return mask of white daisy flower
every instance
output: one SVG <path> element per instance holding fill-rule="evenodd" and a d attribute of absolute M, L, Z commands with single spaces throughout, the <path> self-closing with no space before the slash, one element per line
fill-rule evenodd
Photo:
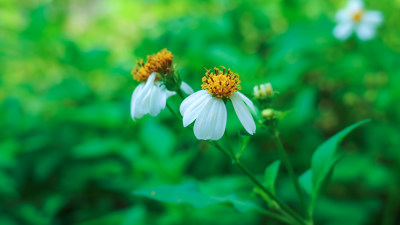
<path fill-rule="evenodd" d="M 237 91 L 240 87 L 240 81 L 238 75 L 231 72 L 229 68 L 226 74 L 224 66 L 222 71 L 214 67 L 215 75 L 208 70 L 202 80 L 203 82 L 202 86 L 203 90 L 198 91 L 186 98 L 182 103 L 180 107 L 180 112 L 183 117 L 183 126 L 185 127 L 195 121 L 194 128 L 194 133 L 197 139 L 206 140 L 219 140 L 223 135 L 226 127 L 227 113 L 225 103 L 228 99 L 232 102 L 234 109 L 241 123 L 249 134 L 255 134 L 256 126 L 253 118 L 249 110 L 249 107 L 254 113 L 255 109 L 253 103 L 245 96 L 241 93 Z"/>
<path fill-rule="evenodd" d="M 173 57 L 172 53 L 165 49 L 155 54 L 148 56 L 148 60 L 145 64 L 142 60 L 137 62 L 137 66 L 132 71 L 133 78 L 141 83 L 135 88 L 131 98 L 131 116 L 133 120 L 140 118 L 145 114 L 149 114 L 152 116 L 156 116 L 165 108 L 167 99 L 177 92 L 168 90 L 164 83 L 163 79 L 167 79 L 171 76 L 175 76 L 171 72 L 173 71 L 172 62 Z M 180 87 L 184 93 L 189 94 L 193 93 L 193 89 L 189 85 L 182 81 Z"/>
<path fill-rule="evenodd" d="M 360 0 L 349 0 L 345 8 L 339 10 L 336 14 L 336 18 L 338 22 L 336 26 L 333 31 L 334 36 L 340 40 L 344 40 L 348 38 L 354 31 L 360 40 L 367 40 L 372 39 L 375 35 L 377 26 L 381 24 L 383 20 L 383 16 L 381 12 L 373 10 L 368 11 L 364 10 L 364 3 Z"/>

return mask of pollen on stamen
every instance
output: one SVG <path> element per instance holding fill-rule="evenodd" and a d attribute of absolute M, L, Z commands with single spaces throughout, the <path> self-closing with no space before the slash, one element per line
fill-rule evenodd
<path fill-rule="evenodd" d="M 225 67 L 221 67 L 222 71 L 215 67 L 214 68 L 214 73 L 211 72 L 211 69 L 206 71 L 205 75 L 202 79 L 203 84 L 201 86 L 203 90 L 207 90 L 209 94 L 210 94 L 216 97 L 223 98 L 227 98 L 239 90 L 241 90 L 240 82 L 238 74 L 234 73 L 229 69 L 226 71 Z"/>
<path fill-rule="evenodd" d="M 134 79 L 140 82 L 141 81 L 146 81 L 151 74 L 151 73 L 156 72 L 161 73 L 159 74 L 167 75 L 171 73 L 173 69 L 172 66 L 173 54 L 169 51 L 166 49 L 164 49 L 159 52 L 155 54 L 147 56 L 147 62 L 145 63 L 144 64 L 143 60 L 137 61 L 137 64 L 130 73 L 133 75 L 133 79 Z"/>

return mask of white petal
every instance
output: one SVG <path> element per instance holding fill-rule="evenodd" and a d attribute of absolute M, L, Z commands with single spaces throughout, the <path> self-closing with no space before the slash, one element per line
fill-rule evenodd
<path fill-rule="evenodd" d="M 137 107 L 136 111 L 138 115 L 140 115 L 139 119 L 141 117 L 145 114 L 149 113 L 149 103 L 148 105 L 149 98 L 151 94 L 152 90 L 154 86 L 154 82 L 156 75 L 156 73 L 152 73 L 148 78 L 140 93 L 139 92 L 137 96 L 136 107 Z"/>
<path fill-rule="evenodd" d="M 238 91 L 234 94 L 237 95 L 246 103 L 246 104 L 252 111 L 253 113 L 257 113 L 256 112 L 253 102 L 243 94 L 240 92 Z"/>
<path fill-rule="evenodd" d="M 364 5 L 363 1 L 359 0 L 351 0 L 347 3 L 346 10 L 347 10 L 354 13 L 355 12 L 356 12 L 360 11 L 364 9 Z"/>
<path fill-rule="evenodd" d="M 210 139 L 213 140 L 217 140 L 221 139 L 224 134 L 226 126 L 227 116 L 227 112 L 225 104 L 221 99 L 218 99 L 217 108 L 217 114 L 216 118 L 217 118 L 216 122 L 214 126 L 214 131 Z"/>
<path fill-rule="evenodd" d="M 166 101 L 166 93 L 162 88 L 158 86 L 154 86 L 151 91 L 149 99 L 147 103 L 149 106 L 149 114 L 153 116 L 155 116 L 159 114 L 164 107 L 165 109 Z"/>
<path fill-rule="evenodd" d="M 195 119 L 197 119 L 200 113 L 204 107 L 212 98 L 210 94 L 206 93 L 205 94 L 200 96 L 192 101 L 190 104 L 183 113 L 183 126 L 185 127 L 192 123 Z"/>
<path fill-rule="evenodd" d="M 180 107 L 180 112 L 182 116 L 189 105 L 195 100 L 201 96 L 208 93 L 206 90 L 201 90 L 192 94 L 186 98 L 184 100 L 181 104 Z"/>
<path fill-rule="evenodd" d="M 136 106 L 136 102 L 138 98 L 137 97 L 138 93 L 140 93 L 141 92 L 144 85 L 144 83 L 140 83 L 135 89 L 133 92 L 131 99 L 131 111 L 130 109 L 131 113 L 131 116 L 134 121 L 135 119 L 136 118 L 140 118 L 138 117 L 137 116 L 136 111 L 137 107 Z"/>
<path fill-rule="evenodd" d="M 233 96 L 232 94 L 230 98 L 231 100 L 233 105 L 236 113 L 239 119 L 243 126 L 249 134 L 254 134 L 256 129 L 255 123 L 253 118 L 249 110 L 246 106 L 241 98 L 235 93 Z"/>
<path fill-rule="evenodd" d="M 176 92 L 175 91 L 171 91 L 167 89 L 166 88 L 164 85 L 165 88 L 166 98 L 168 98 L 176 94 Z"/>
<path fill-rule="evenodd" d="M 203 109 L 196 120 L 194 127 L 194 133 L 197 139 L 204 140 L 210 139 L 213 135 L 215 129 L 215 125 L 218 118 L 218 114 L 219 104 L 221 100 L 216 98 L 212 98 L 204 107 Z"/>
<path fill-rule="evenodd" d="M 336 20 L 340 23 L 346 22 L 350 22 L 352 21 L 352 17 L 349 11 L 348 13 L 348 10 L 345 10 L 341 9 L 343 10 L 339 10 L 335 15 Z"/>
<path fill-rule="evenodd" d="M 367 23 L 375 25 L 377 25 L 381 24 L 383 20 L 383 16 L 381 12 L 377 11 L 366 11 L 363 16 L 362 19 L 362 23 Z"/>
<path fill-rule="evenodd" d="M 358 36 L 360 40 L 367 40 L 372 39 L 375 35 L 375 27 L 368 24 L 360 24 L 356 29 L 357 36 Z"/>
<path fill-rule="evenodd" d="M 194 91 L 186 82 L 182 81 L 181 84 L 180 89 L 181 87 L 181 89 L 185 94 L 189 95 L 193 94 Z"/>
<path fill-rule="evenodd" d="M 353 31 L 353 24 L 349 22 L 344 22 L 346 23 L 340 23 L 337 25 L 335 27 L 333 31 L 334 36 L 338 39 L 343 40 L 347 39 L 351 34 Z"/>

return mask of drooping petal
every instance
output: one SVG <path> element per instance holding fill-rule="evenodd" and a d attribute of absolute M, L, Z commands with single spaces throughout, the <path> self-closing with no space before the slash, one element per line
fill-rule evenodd
<path fill-rule="evenodd" d="M 166 92 L 161 88 L 163 87 L 155 86 L 152 89 L 147 103 L 149 108 L 149 114 L 153 116 L 154 116 L 158 115 L 165 106 L 166 102 Z"/>
<path fill-rule="evenodd" d="M 254 113 L 256 112 L 253 102 L 243 94 L 240 92 L 238 91 L 234 94 L 237 95 L 246 103 L 246 104 L 252 111 Z"/>
<path fill-rule="evenodd" d="M 201 90 L 192 94 L 186 98 L 184 100 L 181 104 L 180 107 L 180 112 L 182 116 L 189 105 L 191 105 L 192 102 L 201 96 L 208 93 L 206 90 Z"/>
<path fill-rule="evenodd" d="M 224 134 L 226 126 L 227 118 L 227 110 L 224 102 L 220 99 L 216 100 L 218 101 L 216 108 L 217 114 L 216 118 L 217 118 L 216 122 L 214 126 L 214 131 L 211 137 L 209 138 L 212 140 L 217 140 L 221 139 Z"/>
<path fill-rule="evenodd" d="M 336 38 L 340 40 L 344 40 L 348 38 L 352 33 L 354 28 L 352 23 L 348 22 L 344 22 L 346 23 L 341 23 L 335 26 L 333 33 Z"/>
<path fill-rule="evenodd" d="M 359 39 L 364 41 L 372 39 L 375 35 L 375 26 L 371 26 L 370 24 L 360 24 L 356 29 L 356 33 L 359 38 Z"/>
<path fill-rule="evenodd" d="M 181 89 L 185 94 L 189 95 L 193 94 L 194 91 L 186 82 L 182 81 L 181 84 L 180 89 L 181 87 Z"/>
<path fill-rule="evenodd" d="M 195 122 L 194 127 L 194 133 L 197 139 L 202 140 L 206 140 L 211 138 L 214 132 L 215 128 L 215 124 L 218 118 L 219 99 L 215 98 L 212 98 L 204 107 L 201 111 L 198 117 Z"/>
<path fill-rule="evenodd" d="M 136 105 L 137 109 L 136 110 L 137 114 L 141 117 L 136 117 L 139 118 L 140 118 L 145 114 L 149 113 L 149 104 L 148 104 L 150 96 L 151 96 L 152 90 L 154 86 L 154 81 L 156 77 L 156 73 L 152 73 L 148 78 L 140 93 L 139 92 L 136 98 L 137 98 Z"/>
<path fill-rule="evenodd" d="M 131 99 L 131 106 L 130 104 L 131 109 L 130 110 L 131 114 L 131 118 L 134 120 L 136 119 L 134 118 L 139 118 L 136 112 L 137 109 L 136 104 L 136 103 L 138 99 L 137 97 L 139 93 L 141 93 L 143 86 L 144 88 L 144 83 L 142 83 L 138 85 L 133 92 Z"/>
<path fill-rule="evenodd" d="M 183 113 L 182 115 L 183 117 L 183 126 L 185 127 L 192 123 L 195 119 L 197 119 L 200 113 L 204 107 L 212 98 L 210 94 L 202 92 L 204 93 L 204 94 L 193 100 Z"/>
<path fill-rule="evenodd" d="M 363 16 L 362 23 L 367 23 L 373 25 L 377 25 L 381 24 L 383 20 L 383 16 L 381 12 L 373 10 L 369 11 L 366 11 Z"/>
<path fill-rule="evenodd" d="M 231 95 L 230 99 L 231 99 L 233 105 L 236 113 L 239 119 L 243 126 L 249 134 L 254 134 L 256 129 L 256 126 L 253 118 L 249 110 L 246 106 L 243 100 L 235 93 L 236 94 Z"/>

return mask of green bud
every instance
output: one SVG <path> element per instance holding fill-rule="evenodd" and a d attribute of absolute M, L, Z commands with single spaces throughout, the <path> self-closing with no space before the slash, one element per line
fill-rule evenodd
<path fill-rule="evenodd" d="M 262 118 L 266 120 L 270 120 L 274 118 L 275 114 L 275 111 L 273 109 L 267 108 L 269 109 L 264 109 L 261 114 Z"/>

